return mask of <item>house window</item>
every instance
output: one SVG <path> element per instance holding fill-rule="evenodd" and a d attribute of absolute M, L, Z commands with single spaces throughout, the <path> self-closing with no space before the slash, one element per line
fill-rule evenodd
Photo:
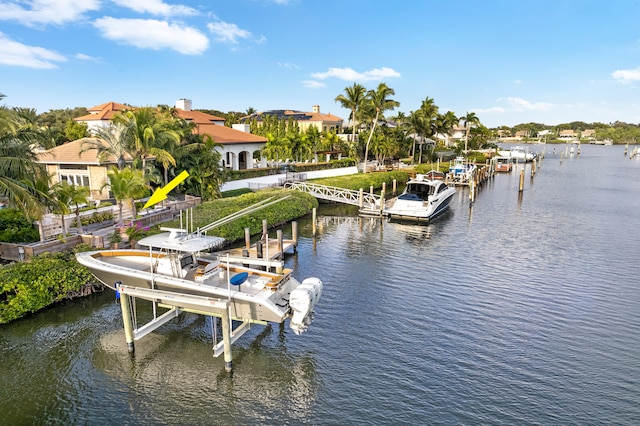
<path fill-rule="evenodd" d="M 70 184 L 76 186 L 84 186 L 89 187 L 89 177 L 85 175 L 77 174 L 60 174 L 60 181 L 66 181 Z"/>

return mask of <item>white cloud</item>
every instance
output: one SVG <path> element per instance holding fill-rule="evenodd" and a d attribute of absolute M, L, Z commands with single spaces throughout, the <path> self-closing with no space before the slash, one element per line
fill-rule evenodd
<path fill-rule="evenodd" d="M 507 97 L 506 99 L 508 104 L 510 105 L 512 109 L 519 110 L 547 110 L 554 106 L 548 103 L 540 102 L 533 103 L 518 97 Z"/>
<path fill-rule="evenodd" d="M 78 60 L 85 61 L 100 62 L 101 60 L 100 58 L 88 55 L 82 53 L 78 53 L 73 56 Z"/>
<path fill-rule="evenodd" d="M 154 15 L 167 16 L 191 16 L 200 14 L 197 10 L 187 6 L 181 5 L 171 5 L 166 3 L 161 0 L 111 0 L 120 6 L 127 8 L 139 13 L 150 13 Z"/>
<path fill-rule="evenodd" d="M 278 62 L 277 65 L 281 67 L 292 69 L 296 69 L 297 70 L 301 68 L 296 64 L 287 62 Z"/>
<path fill-rule="evenodd" d="M 624 84 L 625 84 L 640 80 L 640 67 L 635 69 L 627 70 L 617 70 L 612 73 L 612 77 L 616 80 Z"/>
<path fill-rule="evenodd" d="M 224 21 L 219 20 L 215 22 L 207 24 L 209 31 L 216 35 L 216 40 L 220 42 L 234 44 L 238 44 L 238 39 L 250 39 L 252 36 L 251 32 L 239 28 L 236 24 L 224 22 Z"/>
<path fill-rule="evenodd" d="M 64 23 L 81 19 L 84 13 L 90 11 L 98 10 L 100 6 L 100 0 L 33 0 L 29 1 L 22 1 L 4 2 L 0 3 L 0 20 L 16 21 L 22 24 L 30 26 L 38 24 L 53 24 L 60 25 Z"/>
<path fill-rule="evenodd" d="M 498 114 L 505 113 L 506 109 L 502 107 L 491 107 L 487 108 L 480 108 L 472 109 L 471 111 L 476 113 L 479 114 Z"/>
<path fill-rule="evenodd" d="M 136 19 L 120 19 L 109 17 L 105 17 L 94 21 L 95 27 L 99 29 L 105 38 L 138 47 L 156 50 L 171 49 L 183 54 L 192 55 L 202 54 L 208 47 L 209 41 L 207 37 L 195 28 L 189 27 L 184 27 L 164 21 Z"/>
<path fill-rule="evenodd" d="M 0 32 L 0 64 L 16 66 L 21 66 L 31 68 L 48 69 L 57 68 L 56 62 L 63 62 L 67 60 L 64 56 L 50 50 L 40 47 L 26 45 L 9 39 L 4 33 Z"/>
<path fill-rule="evenodd" d="M 389 78 L 395 78 L 400 77 L 400 73 L 388 67 L 384 67 L 380 68 L 374 69 L 360 73 L 350 68 L 329 68 L 328 72 L 319 73 L 315 73 L 311 75 L 314 78 L 322 80 L 329 78 L 336 78 L 348 81 L 380 81 Z"/>
<path fill-rule="evenodd" d="M 301 82 L 305 88 L 316 89 L 325 87 L 326 86 L 324 83 L 316 81 L 317 80 L 305 80 Z"/>

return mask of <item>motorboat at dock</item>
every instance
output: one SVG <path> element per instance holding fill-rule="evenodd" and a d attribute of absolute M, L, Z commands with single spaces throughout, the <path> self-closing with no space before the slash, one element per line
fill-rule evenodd
<path fill-rule="evenodd" d="M 457 191 L 441 180 L 429 179 L 424 174 L 417 174 L 415 178 L 410 180 L 402 194 L 393 202 L 392 206 L 384 210 L 384 213 L 392 219 L 405 219 L 419 221 L 429 221 L 442 213 L 447 209 L 452 198 Z"/>
<path fill-rule="evenodd" d="M 538 155 L 532 152 L 531 152 L 529 148 L 524 148 L 520 146 L 516 146 L 509 149 L 499 149 L 497 152 L 499 156 L 504 157 L 510 158 L 518 162 L 530 162 L 534 160 Z"/>
<path fill-rule="evenodd" d="M 466 183 L 470 181 L 473 177 L 476 170 L 475 164 L 469 162 L 463 157 L 456 157 L 453 164 L 449 167 L 449 173 L 453 182 L 460 183 Z"/>
<path fill-rule="evenodd" d="M 495 165 L 495 171 L 498 172 L 511 172 L 513 167 L 513 162 L 515 161 L 511 158 L 509 157 L 497 156 L 499 157 L 494 157 Z"/>

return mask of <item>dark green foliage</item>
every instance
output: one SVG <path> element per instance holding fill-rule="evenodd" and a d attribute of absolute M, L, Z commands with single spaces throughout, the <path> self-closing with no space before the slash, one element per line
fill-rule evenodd
<path fill-rule="evenodd" d="M 202 227 L 206 225 L 273 196 L 280 198 L 289 197 L 278 203 L 260 210 L 255 213 L 242 217 L 218 228 L 212 230 L 211 234 L 225 238 L 229 242 L 235 241 L 244 238 L 244 228 L 250 228 L 251 234 L 262 233 L 262 220 L 266 219 L 269 227 L 280 225 L 307 214 L 314 208 L 318 206 L 317 200 L 311 195 L 297 191 L 280 189 L 269 189 L 245 194 L 231 198 L 223 198 L 204 203 L 194 209 L 194 228 Z M 168 227 L 180 227 L 179 219 L 163 224 Z"/>
<path fill-rule="evenodd" d="M 25 218 L 23 213 L 14 209 L 2 209 L 0 212 L 0 241 L 11 243 L 27 243 L 39 241 L 39 232 L 29 220 Z"/>
<path fill-rule="evenodd" d="M 71 119 L 69 119 L 66 126 L 65 125 L 64 133 L 68 141 L 72 141 L 80 139 L 85 137 L 89 135 L 88 131 L 88 127 L 86 123 L 79 123 Z"/>
<path fill-rule="evenodd" d="M 0 323 L 5 323 L 42 309 L 57 301 L 61 301 L 67 296 L 68 292 L 77 291 L 84 285 L 95 281 L 93 275 L 83 266 L 76 262 L 72 253 L 58 253 L 54 254 L 45 254 L 34 257 L 30 262 L 14 263 L 0 268 Z"/>
<path fill-rule="evenodd" d="M 240 189 L 231 190 L 222 192 L 221 195 L 222 198 L 229 198 L 253 192 L 251 189 L 247 188 L 238 188 Z"/>
<path fill-rule="evenodd" d="M 55 145 L 59 145 L 67 141 L 72 140 L 65 133 L 69 120 L 85 115 L 89 112 L 86 107 L 77 107 L 72 109 L 62 109 L 50 110 L 39 115 L 37 119 L 37 124 L 48 129 L 49 133 L 55 137 Z"/>
<path fill-rule="evenodd" d="M 102 212 L 95 212 L 90 216 L 81 216 L 81 224 L 84 226 L 92 224 L 99 223 L 106 221 L 114 220 L 113 213 L 110 211 L 106 211 Z M 76 225 L 74 219 L 74 224 Z"/>

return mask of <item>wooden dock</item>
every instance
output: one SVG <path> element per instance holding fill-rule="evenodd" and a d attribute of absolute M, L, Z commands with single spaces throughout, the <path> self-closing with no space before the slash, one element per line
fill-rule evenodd
<path fill-rule="evenodd" d="M 297 222 L 292 222 L 292 239 L 282 239 L 282 230 L 278 230 L 276 238 L 269 238 L 266 228 L 266 221 L 263 221 L 263 237 L 251 245 L 249 228 L 245 229 L 245 246 L 222 251 L 217 253 L 219 261 L 245 265 L 261 267 L 268 271 L 274 270 L 279 273 L 283 270 L 285 253 L 295 253 L 297 249 Z"/>

